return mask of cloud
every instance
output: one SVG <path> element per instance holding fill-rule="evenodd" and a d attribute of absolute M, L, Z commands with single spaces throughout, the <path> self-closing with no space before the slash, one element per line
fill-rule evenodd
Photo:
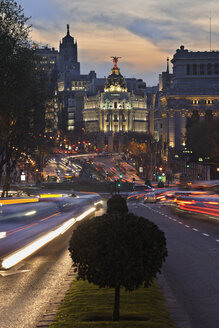
<path fill-rule="evenodd" d="M 32 36 L 34 40 L 43 42 L 57 48 L 60 40 L 66 33 L 66 23 L 70 24 L 70 32 L 78 41 L 78 49 L 81 66 L 93 68 L 102 73 L 102 68 L 108 64 L 110 55 L 117 55 L 123 57 L 121 61 L 126 76 L 130 70 L 130 75 L 146 74 L 151 78 L 152 74 L 166 68 L 166 56 L 172 57 L 178 47 L 182 44 L 190 50 L 209 50 L 209 22 L 210 10 L 212 10 L 212 47 L 217 48 L 219 44 L 219 19 L 219 3 L 215 0 L 208 1 L 204 0 L 167 0 L 163 1 L 157 0 L 113 0 L 28 0 L 17 0 L 24 8 L 27 16 L 32 16 L 31 22 L 33 26 Z"/>

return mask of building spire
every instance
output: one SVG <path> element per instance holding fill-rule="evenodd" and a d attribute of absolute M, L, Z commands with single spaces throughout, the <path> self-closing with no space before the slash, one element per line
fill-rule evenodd
<path fill-rule="evenodd" d="M 71 34 L 69 32 L 69 24 L 67 24 L 67 35 Z"/>
<path fill-rule="evenodd" d="M 167 57 L 167 71 L 166 71 L 169 75 L 169 57 Z"/>

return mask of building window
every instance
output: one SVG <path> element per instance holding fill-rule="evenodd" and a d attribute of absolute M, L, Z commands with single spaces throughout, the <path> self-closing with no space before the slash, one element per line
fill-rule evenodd
<path fill-rule="evenodd" d="M 68 122 L 69 127 L 70 126 L 74 125 L 74 120 L 73 119 L 69 119 Z"/>
<path fill-rule="evenodd" d="M 187 75 L 190 75 L 190 64 L 187 64 Z"/>
<path fill-rule="evenodd" d="M 214 72 L 217 76 L 219 73 L 219 63 L 216 63 L 214 66 L 215 72 Z"/>
<path fill-rule="evenodd" d="M 200 75 L 204 75 L 204 67 L 205 65 L 204 64 L 200 64 Z"/>
<path fill-rule="evenodd" d="M 206 100 L 205 103 L 208 104 L 213 104 L 213 100 Z"/>
<path fill-rule="evenodd" d="M 114 102 L 114 108 L 118 109 L 117 108 L 117 102 Z"/>
<path fill-rule="evenodd" d="M 210 75 L 212 74 L 212 64 L 208 63 L 210 64 L 207 64 L 207 74 Z"/>
<path fill-rule="evenodd" d="M 114 121 L 116 121 L 117 123 L 118 119 L 117 114 L 115 114 L 114 117 Z"/>
<path fill-rule="evenodd" d="M 205 114 L 205 120 L 209 121 L 213 119 L 213 115 L 211 110 L 207 110 Z"/>
<path fill-rule="evenodd" d="M 198 100 L 192 100 L 192 104 L 200 104 L 200 101 Z"/>
<path fill-rule="evenodd" d="M 74 126 L 68 126 L 68 130 L 74 130 Z"/>
<path fill-rule="evenodd" d="M 197 75 L 197 64 L 193 64 L 193 75 Z"/>

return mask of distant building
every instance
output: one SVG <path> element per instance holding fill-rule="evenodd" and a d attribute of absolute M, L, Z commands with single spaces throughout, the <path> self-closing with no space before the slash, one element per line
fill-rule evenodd
<path fill-rule="evenodd" d="M 182 46 L 175 53 L 171 62 L 173 65 L 173 74 L 169 74 L 169 65 L 166 72 L 160 74 L 159 85 L 159 90 L 157 104 L 154 113 L 154 132 L 156 136 L 162 143 L 163 159 L 168 159 L 168 152 L 170 149 L 181 150 L 183 145 L 185 145 L 185 138 L 187 119 L 192 117 L 198 120 L 219 117 L 219 51 L 213 51 L 198 52 L 189 51 Z"/>
<path fill-rule="evenodd" d="M 37 44 L 33 43 L 32 47 L 35 51 L 36 57 L 35 55 L 35 60 L 36 70 L 40 71 L 48 77 L 49 83 L 49 88 L 48 93 L 52 93 L 50 98 L 45 105 L 45 133 L 51 135 L 56 135 L 58 128 L 58 122 L 59 108 L 57 94 L 57 86 L 56 88 L 57 80 L 57 71 L 59 64 L 59 55 L 58 51 L 54 48 L 50 49 L 48 46 L 42 47 L 38 46 Z"/>
<path fill-rule="evenodd" d="M 57 100 L 58 104 L 54 105 L 54 112 L 51 108 L 52 104 L 46 107 L 51 109 L 46 117 L 52 119 L 52 113 L 54 113 L 54 119 L 56 122 L 57 105 L 59 114 L 58 121 L 58 127 L 56 123 L 53 127 L 66 133 L 75 131 L 80 132 L 84 126 L 86 131 L 93 132 L 103 131 L 104 132 L 125 132 L 129 131 L 142 132 L 146 132 L 148 128 L 146 104 L 146 83 L 140 79 L 130 78 L 124 79 L 119 70 L 118 67 L 114 67 L 108 79 L 104 78 L 97 78 L 95 71 L 91 70 L 89 74 L 80 74 L 80 63 L 78 59 L 77 41 L 70 35 L 69 26 L 67 24 L 67 34 L 60 42 L 59 51 L 45 47 L 37 47 L 37 45 L 33 45 L 36 51 L 38 58 L 36 65 L 37 69 L 44 71 L 56 81 Z M 120 84 L 122 92 L 115 85 L 115 90 L 110 90 L 111 84 Z M 106 108 L 108 108 L 108 122 L 105 117 Z M 114 106 L 112 107 L 109 111 L 109 106 Z M 121 109 L 123 113 L 121 117 Z M 105 86 L 108 82 L 108 87 Z M 113 108 L 113 114 L 111 113 Z M 118 108 L 113 107 L 118 106 Z M 51 126 L 51 124 L 46 125 Z"/>
<path fill-rule="evenodd" d="M 129 132 L 144 133 L 148 132 L 148 114 L 146 96 L 146 84 L 141 80 L 129 79 L 129 83 L 134 85 L 135 90 L 129 91 L 128 90 L 126 79 L 123 77 L 117 65 L 118 57 L 113 57 L 114 65 L 109 76 L 106 79 L 103 92 L 98 92 L 95 94 L 86 96 L 83 112 L 83 118 L 86 131 L 92 133 L 102 133 L 106 141 L 104 147 L 107 143 L 111 150 L 115 150 L 115 141 L 121 144 L 121 136 Z M 111 147 L 110 144 L 110 139 L 111 141 Z"/>
<path fill-rule="evenodd" d="M 83 125 L 82 110 L 84 106 L 84 96 L 86 91 L 91 89 L 93 81 L 96 77 L 96 73 L 92 71 L 87 75 L 80 74 L 80 64 L 78 60 L 77 43 L 74 38 L 70 35 L 69 26 L 67 24 L 67 33 L 60 43 L 58 51 L 53 48 L 43 47 L 33 44 L 33 48 L 35 49 L 37 55 L 36 58 L 36 68 L 47 73 L 50 78 L 55 82 L 54 90 L 57 97 L 54 105 L 54 110 L 51 109 L 51 104 L 46 108 L 50 108 L 50 113 L 45 117 L 52 119 L 52 111 L 54 114 L 54 122 L 56 122 L 56 117 L 58 114 L 58 123 L 53 125 L 54 130 L 60 130 L 65 133 L 73 131 L 76 129 L 81 129 Z M 50 126 L 52 124 L 46 124 Z"/>

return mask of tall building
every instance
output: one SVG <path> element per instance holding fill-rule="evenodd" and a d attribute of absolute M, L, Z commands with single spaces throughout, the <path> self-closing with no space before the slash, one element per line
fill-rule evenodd
<path fill-rule="evenodd" d="M 33 45 L 36 55 L 36 68 L 47 73 L 48 77 L 55 81 L 54 107 L 52 110 L 52 102 L 46 106 L 46 119 L 49 127 L 46 132 L 51 132 L 52 127 L 56 131 L 59 129 L 65 133 L 81 129 L 83 125 L 82 110 L 84 106 L 84 96 L 86 91 L 91 89 L 93 81 L 96 77 L 96 73 L 93 71 L 86 75 L 80 74 L 80 62 L 78 62 L 78 57 L 77 42 L 70 34 L 70 29 L 68 24 L 67 27 L 67 32 L 60 42 L 59 51 L 47 47 L 40 47 L 34 43 Z M 54 119 L 55 124 L 50 124 L 52 119 Z"/>
<path fill-rule="evenodd" d="M 155 112 L 156 122 L 155 133 L 162 142 L 163 158 L 168 160 L 168 151 L 172 149 L 179 151 L 185 143 L 185 139 L 187 119 L 193 117 L 200 120 L 211 117 L 215 118 L 219 117 L 219 51 L 195 51 L 197 52 L 189 51 L 182 46 L 177 50 L 171 61 L 173 65 L 173 73 L 171 76 L 168 70 L 160 77 L 159 92 L 159 100 Z"/>
<path fill-rule="evenodd" d="M 77 41 L 70 34 L 70 28 L 67 24 L 67 32 L 60 42 L 59 51 L 45 47 L 38 47 L 34 43 L 34 47 L 38 56 L 37 65 L 37 69 L 47 72 L 48 76 L 56 76 L 56 84 L 55 88 L 57 92 L 56 97 L 57 100 L 53 112 L 51 103 L 47 106 L 48 112 L 47 118 L 52 118 L 52 112 L 57 113 L 57 102 L 59 115 L 58 120 L 58 125 L 53 126 L 65 133 L 76 132 L 80 132 L 84 126 L 87 132 L 111 132 L 115 133 L 126 132 L 146 132 L 148 129 L 148 116 L 146 96 L 146 83 L 140 79 L 130 78 L 124 79 L 117 65 L 118 57 L 114 57 L 114 66 L 108 78 L 97 78 L 95 71 L 91 70 L 89 74 L 81 74 L 80 69 L 80 63 L 78 59 Z"/>
<path fill-rule="evenodd" d="M 57 74 L 59 63 L 59 55 L 58 51 L 53 48 L 48 48 L 48 46 L 42 47 L 33 42 L 32 48 L 34 49 L 36 55 L 35 60 L 36 69 L 47 77 L 49 85 L 48 93 L 53 93 L 50 94 L 50 98 L 45 105 L 45 133 L 51 135 L 55 135 L 58 130 L 58 122 L 59 108 L 57 94 Z"/>
<path fill-rule="evenodd" d="M 86 131 L 92 133 L 100 133 L 105 136 L 106 142 L 111 150 L 113 150 L 115 140 L 119 141 L 118 136 L 129 132 L 146 133 L 148 129 L 148 112 L 146 103 L 146 86 L 141 79 L 137 85 L 140 88 L 131 91 L 133 92 L 128 91 L 126 80 L 120 72 L 120 70 L 117 65 L 119 57 L 113 57 L 114 66 L 111 71 L 105 82 L 103 92 L 99 92 L 95 94 L 86 96 L 83 112 L 83 118 Z M 132 79 L 132 83 L 136 82 L 136 79 Z M 109 145 L 111 139 L 111 147 Z M 131 78 L 128 82 L 131 83 Z"/>

